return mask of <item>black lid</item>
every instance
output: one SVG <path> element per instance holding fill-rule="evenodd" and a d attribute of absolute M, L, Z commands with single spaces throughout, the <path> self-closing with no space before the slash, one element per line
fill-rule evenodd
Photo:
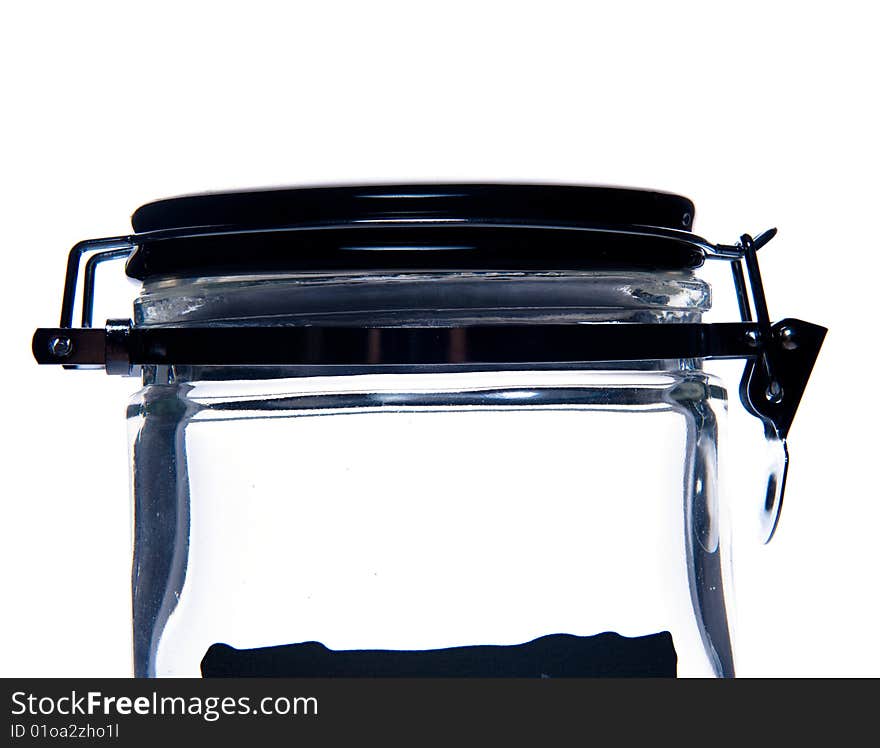
<path fill-rule="evenodd" d="M 685 197 L 645 190 L 584 186 L 503 184 L 419 184 L 276 189 L 196 195 L 162 200 L 142 206 L 132 216 L 133 229 L 141 236 L 127 266 L 128 275 L 138 278 L 172 274 L 205 274 L 268 271 L 481 269 L 488 270 L 570 270 L 618 267 L 656 269 L 693 268 L 704 260 L 697 238 L 686 233 L 693 221 L 694 204 Z"/>

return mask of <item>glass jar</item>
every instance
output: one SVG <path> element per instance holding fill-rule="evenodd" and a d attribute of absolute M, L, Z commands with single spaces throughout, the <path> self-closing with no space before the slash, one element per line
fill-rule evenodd
<path fill-rule="evenodd" d="M 129 403 L 134 507 L 133 621 L 136 676 L 594 676 L 599 675 L 734 676 L 727 416 L 731 390 L 763 422 L 772 458 L 761 508 L 770 534 L 778 516 L 786 459 L 783 440 L 806 378 L 821 341 L 821 328 L 794 321 L 770 328 L 751 238 L 734 246 L 712 245 L 689 233 L 694 206 L 679 196 L 606 188 L 464 185 L 268 191 L 182 198 L 148 205 L 134 215 L 136 235 L 102 257 L 127 257 L 129 274 L 144 280 L 131 325 L 111 322 L 102 331 L 103 361 L 72 360 L 142 374 L 144 386 Z M 743 320 L 723 326 L 702 323 L 712 293 L 696 270 L 706 257 L 731 262 Z M 745 377 L 733 387 L 704 370 L 705 358 L 747 358 Z M 743 265 L 747 269 L 758 321 L 752 322 Z M 38 347 L 53 349 L 51 330 Z M 76 352 L 89 346 L 71 337 Z"/>

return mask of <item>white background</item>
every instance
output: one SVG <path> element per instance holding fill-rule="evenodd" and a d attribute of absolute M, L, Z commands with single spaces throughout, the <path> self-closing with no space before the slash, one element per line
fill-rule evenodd
<path fill-rule="evenodd" d="M 696 232 L 724 243 L 776 224 L 781 234 L 760 256 L 772 314 L 822 323 L 831 329 L 790 438 L 792 465 L 780 531 L 768 547 L 743 538 L 738 573 L 740 675 L 880 675 L 877 537 L 880 509 L 876 478 L 876 329 L 878 146 L 876 25 L 868 3 L 587 3 L 533 2 L 353 3 L 91 2 L 10 4 L 0 21 L 2 274 L 2 466 L 0 675 L 127 675 L 129 671 L 129 503 L 124 406 L 137 381 L 35 366 L 29 351 L 33 328 L 56 324 L 67 248 L 80 239 L 127 233 L 129 213 L 146 201 L 182 193 L 259 186 L 356 182 L 459 180 L 597 183 L 654 188 L 686 194 L 697 203 Z"/>

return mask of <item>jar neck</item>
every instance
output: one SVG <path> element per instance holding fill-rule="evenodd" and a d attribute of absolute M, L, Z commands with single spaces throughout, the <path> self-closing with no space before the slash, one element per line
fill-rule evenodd
<path fill-rule="evenodd" d="M 173 278 L 147 281 L 135 305 L 135 322 L 141 326 L 268 325 L 423 326 L 450 327 L 479 324 L 545 324 L 607 322 L 671 323 L 698 321 L 711 304 L 710 286 L 689 271 L 643 272 L 468 272 L 311 274 Z"/>

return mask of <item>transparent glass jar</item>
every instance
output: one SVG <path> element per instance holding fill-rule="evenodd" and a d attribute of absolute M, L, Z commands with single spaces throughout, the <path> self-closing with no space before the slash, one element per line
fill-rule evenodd
<path fill-rule="evenodd" d="M 129 402 L 134 508 L 133 618 L 135 676 L 180 676 L 733 676 L 735 671 L 732 625 L 730 497 L 738 475 L 754 469 L 762 484 L 745 492 L 767 539 L 777 524 L 787 464 L 785 440 L 826 330 L 795 319 L 770 323 L 755 253 L 776 231 L 717 245 L 691 233 L 694 204 L 678 195 L 616 188 L 533 185 L 380 185 L 213 194 L 156 201 L 135 211 L 131 236 L 82 242 L 70 252 L 59 328 L 38 328 L 32 350 L 38 362 L 143 377 L 143 389 Z M 127 274 L 143 283 L 132 317 L 91 327 L 97 263 L 125 258 Z M 697 272 L 709 259 L 730 264 L 740 322 L 705 322 L 711 287 Z M 727 419 L 730 390 L 751 417 L 756 449 L 732 469 Z M 745 360 L 733 386 L 703 368 L 715 357 Z M 81 328 L 73 325 L 81 261 L 85 258 Z"/>

